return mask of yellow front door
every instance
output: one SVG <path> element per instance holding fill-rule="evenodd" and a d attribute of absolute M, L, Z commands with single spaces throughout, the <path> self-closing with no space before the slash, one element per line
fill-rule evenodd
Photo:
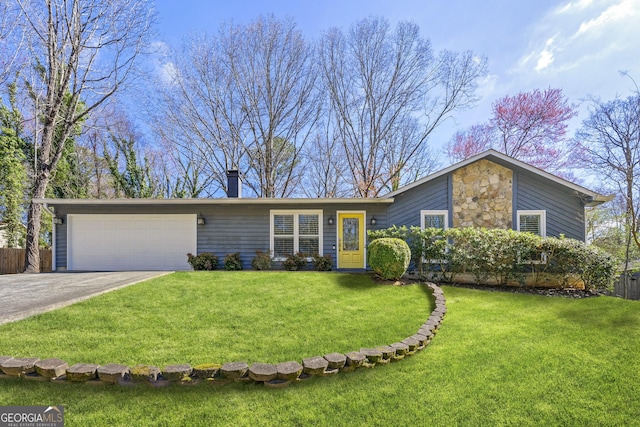
<path fill-rule="evenodd" d="M 356 268 L 361 269 L 365 268 L 365 230 L 364 225 L 365 213 L 351 213 L 345 212 L 338 214 L 338 268 L 345 268 L 343 269 Z"/>

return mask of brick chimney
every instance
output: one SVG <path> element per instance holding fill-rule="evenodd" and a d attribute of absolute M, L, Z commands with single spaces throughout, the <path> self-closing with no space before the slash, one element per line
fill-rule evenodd
<path fill-rule="evenodd" d="M 227 189 L 227 194 L 228 198 L 242 198 L 242 184 L 238 170 L 227 170 L 227 178 L 228 182 Z"/>

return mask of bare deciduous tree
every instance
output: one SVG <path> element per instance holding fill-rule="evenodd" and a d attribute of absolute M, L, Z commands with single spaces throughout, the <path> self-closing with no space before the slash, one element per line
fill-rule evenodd
<path fill-rule="evenodd" d="M 171 198 L 184 198 L 213 197 L 213 184 L 215 179 L 215 175 L 211 174 L 208 161 L 207 160 L 209 156 L 205 157 L 198 152 L 177 144 L 170 140 L 160 139 L 160 145 L 161 149 L 157 154 L 158 171 L 160 175 L 164 197 Z"/>
<path fill-rule="evenodd" d="M 17 69 L 24 58 L 22 56 L 23 33 L 22 29 L 18 24 L 21 17 L 21 11 L 19 5 L 13 0 L 0 0 L 0 86 L 4 86 L 9 76 Z"/>
<path fill-rule="evenodd" d="M 165 86 L 162 107 L 155 128 L 164 139 L 175 141 L 182 153 L 195 152 L 208 160 L 211 174 L 222 188 L 226 188 L 225 173 L 226 169 L 240 169 L 245 177 L 245 183 L 258 197 L 283 197 L 291 194 L 298 177 L 297 173 L 301 150 L 308 138 L 318 115 L 318 107 L 312 47 L 305 40 L 293 21 L 262 17 L 247 25 L 222 25 L 216 37 L 197 36 L 184 48 L 185 52 L 175 60 L 170 84 Z"/>
<path fill-rule="evenodd" d="M 183 44 L 181 51 L 173 55 L 165 66 L 166 72 L 160 83 L 160 98 L 150 111 L 153 121 L 153 128 L 159 140 L 173 146 L 172 154 L 182 163 L 189 164 L 191 159 L 200 159 L 206 176 L 210 176 L 217 187 L 226 190 L 226 169 L 240 169 L 244 154 L 243 143 L 245 136 L 244 122 L 230 76 L 224 66 L 224 57 L 218 48 L 217 39 L 204 35 L 194 35 Z M 207 187 L 206 194 L 213 195 L 217 189 Z M 198 176 L 192 175 L 190 179 L 195 182 Z"/>
<path fill-rule="evenodd" d="M 347 169 L 347 162 L 335 128 L 332 124 L 330 114 L 325 114 L 326 121 L 317 123 L 315 134 L 305 148 L 305 171 L 302 185 L 305 197 L 321 198 L 349 197 L 352 193 L 351 188 L 345 180 L 344 173 Z"/>
<path fill-rule="evenodd" d="M 592 98 L 590 114 L 576 134 L 576 148 L 574 152 L 575 160 L 590 169 L 606 183 L 613 187 L 624 197 L 627 222 L 627 227 L 636 246 L 640 249 L 640 92 L 625 99 L 617 98 L 611 101 L 605 102 Z"/>
<path fill-rule="evenodd" d="M 291 193 L 296 182 L 295 163 L 299 161 L 300 151 L 311 133 L 311 129 L 318 116 L 318 99 L 315 83 L 316 77 L 313 50 L 291 20 L 279 21 L 272 17 L 259 19 L 244 27 L 229 25 L 221 38 L 226 49 L 225 55 L 228 60 L 247 126 L 249 138 L 246 144 L 249 164 L 248 175 L 254 175 L 254 190 L 260 197 L 284 197 Z"/>
<path fill-rule="evenodd" d="M 470 52 L 456 53 L 445 51 L 435 55 L 428 41 L 420 37 L 418 25 L 401 21 L 393 31 L 385 18 L 370 18 L 357 22 L 347 33 L 335 28 L 324 34 L 319 48 L 324 86 L 330 97 L 340 141 L 344 149 L 353 186 L 360 197 L 374 197 L 403 183 L 404 178 L 413 180 L 416 170 L 423 166 L 422 161 L 427 159 L 425 148 L 429 134 L 455 110 L 469 106 L 476 100 L 474 94 L 477 80 L 486 73 L 486 60 Z"/>
<path fill-rule="evenodd" d="M 144 0 L 18 0 L 22 12 L 23 20 L 20 24 L 27 36 L 30 56 L 39 71 L 34 93 L 43 93 L 45 97 L 38 102 L 42 125 L 39 151 L 34 179 L 33 198 L 44 198 L 48 183 L 63 153 L 64 142 L 77 124 L 116 93 L 131 76 L 138 58 L 148 44 L 149 29 L 154 17 L 150 5 Z M 31 203 L 28 213 L 25 272 L 39 272 L 38 237 L 41 225 L 42 204 Z"/>

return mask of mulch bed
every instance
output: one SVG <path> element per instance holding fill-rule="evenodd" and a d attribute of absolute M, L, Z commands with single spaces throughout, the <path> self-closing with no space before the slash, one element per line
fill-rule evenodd
<path fill-rule="evenodd" d="M 538 295 L 554 297 L 574 298 L 572 299 L 594 297 L 604 295 L 596 291 L 567 288 L 563 289 L 532 287 L 507 286 L 472 284 L 448 283 L 438 283 L 438 285 L 443 285 L 488 291 L 493 292 L 503 292 Z M 373 275 L 374 280 L 379 284 L 395 286 L 402 286 L 417 283 L 424 283 L 424 281 L 413 277 L 403 277 L 400 281 L 385 280 Z"/>
<path fill-rule="evenodd" d="M 553 297 L 576 298 L 584 298 L 600 296 L 601 294 L 595 291 L 567 288 L 563 289 L 509 286 L 488 285 L 466 284 L 447 283 L 446 285 L 450 286 L 467 288 L 495 292 L 504 292 L 539 295 Z"/>

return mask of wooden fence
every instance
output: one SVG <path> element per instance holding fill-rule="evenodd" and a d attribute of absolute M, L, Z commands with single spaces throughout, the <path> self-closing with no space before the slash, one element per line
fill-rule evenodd
<path fill-rule="evenodd" d="M 618 280 L 615 281 L 614 286 L 614 290 L 610 294 L 610 295 L 626 299 L 635 300 L 640 300 L 640 274 L 636 273 L 630 275 L 624 274 L 620 276 Z"/>
<path fill-rule="evenodd" d="M 13 274 L 22 272 L 24 270 L 25 256 L 25 249 L 4 248 L 0 248 L 0 274 Z M 52 250 L 40 249 L 40 272 L 52 272 Z"/>

